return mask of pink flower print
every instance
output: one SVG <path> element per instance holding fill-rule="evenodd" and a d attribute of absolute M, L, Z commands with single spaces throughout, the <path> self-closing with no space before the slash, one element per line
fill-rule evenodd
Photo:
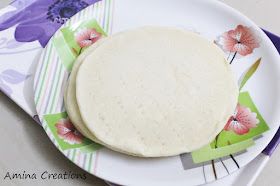
<path fill-rule="evenodd" d="M 93 29 L 87 28 L 89 29 L 85 29 L 80 31 L 76 34 L 76 40 L 80 47 L 82 48 L 87 47 L 91 45 L 97 41 L 97 40 L 101 38 L 101 33 L 98 32 L 94 29 Z"/>
<path fill-rule="evenodd" d="M 234 131 L 236 134 L 241 135 L 248 133 L 251 128 L 255 128 L 259 122 L 259 121 L 257 118 L 257 114 L 251 111 L 250 109 L 239 104 L 238 104 L 236 108 L 235 112 L 233 116 L 231 116 L 226 125 L 224 128 L 224 130 L 230 131 Z"/>
<path fill-rule="evenodd" d="M 77 130 L 68 118 L 66 119 L 61 119 L 55 124 L 55 128 L 56 126 L 58 136 L 66 142 L 70 144 L 80 144 L 82 142 L 83 138 L 83 137 L 79 131 L 77 131 Z"/>
<path fill-rule="evenodd" d="M 232 63 L 237 54 L 240 54 L 241 56 L 245 56 L 252 53 L 254 49 L 259 47 L 260 46 L 260 42 L 259 38 L 255 35 L 254 31 L 252 28 L 241 25 L 238 25 L 234 30 L 230 30 L 224 33 L 220 36 L 218 38 L 215 42 L 217 44 L 224 50 L 233 54 L 233 56 L 230 62 L 230 64 Z"/>

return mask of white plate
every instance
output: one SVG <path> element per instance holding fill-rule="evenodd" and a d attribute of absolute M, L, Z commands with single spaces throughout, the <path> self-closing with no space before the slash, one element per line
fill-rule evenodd
<path fill-rule="evenodd" d="M 191 0 L 143 0 L 139 1 L 123 0 L 114 1 L 105 0 L 88 8 L 74 16 L 67 24 L 71 24 L 89 18 L 95 17 L 105 31 L 110 34 L 132 28 L 148 25 L 159 25 L 179 27 L 197 32 L 211 41 L 215 40 L 224 33 L 230 30 L 234 30 L 238 25 L 243 25 L 243 28 L 249 28 L 255 32 L 255 36 L 259 41 L 260 46 L 253 49 L 253 53 L 243 56 L 237 53 L 232 65 L 237 80 L 258 58 L 262 58 L 259 68 L 242 89 L 242 91 L 248 91 L 256 106 L 264 119 L 269 126 L 270 130 L 266 132 L 259 138 L 255 140 L 255 144 L 242 153 L 234 156 L 235 163 L 232 158 L 217 159 L 214 163 L 215 175 L 211 163 L 207 162 L 199 164 L 192 163 L 191 155 L 177 156 L 166 158 L 145 159 L 128 156 L 103 148 L 96 150 L 88 150 L 78 145 L 71 148 L 61 146 L 56 135 L 50 126 L 54 119 L 61 117 L 61 112 L 65 112 L 63 100 L 63 94 L 69 73 L 61 62 L 51 40 L 42 54 L 38 65 L 34 83 L 36 108 L 44 128 L 53 142 L 66 157 L 85 170 L 99 177 L 118 184 L 127 185 L 195 185 L 207 183 L 223 177 L 252 161 L 268 144 L 279 127 L 280 115 L 280 104 L 279 100 L 280 86 L 280 64 L 279 55 L 274 46 L 269 39 L 252 21 L 233 9 L 217 1 Z M 51 114 L 53 119 L 48 119 Z M 233 57 L 233 52 L 229 59 Z"/>

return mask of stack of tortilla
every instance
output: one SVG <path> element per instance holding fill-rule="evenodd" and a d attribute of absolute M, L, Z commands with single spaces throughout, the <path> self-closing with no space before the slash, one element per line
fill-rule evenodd
<path fill-rule="evenodd" d="M 101 39 L 90 47 L 78 57 L 73 67 L 65 95 L 65 104 L 68 115 L 75 126 L 84 136 L 113 150 L 130 155 L 145 157 L 156 157 L 176 155 L 198 149 L 211 142 L 223 128 L 229 118 L 234 112 L 237 103 L 238 93 L 238 88 L 229 65 L 224 56 L 223 51 L 209 41 L 194 33 L 184 30 L 173 28 L 149 26 L 123 32 Z"/>

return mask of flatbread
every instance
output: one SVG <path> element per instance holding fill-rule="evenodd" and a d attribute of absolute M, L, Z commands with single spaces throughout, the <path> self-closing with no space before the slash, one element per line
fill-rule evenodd
<path fill-rule="evenodd" d="M 88 129 L 81 117 L 79 109 L 77 104 L 76 97 L 76 77 L 78 70 L 80 66 L 88 55 L 94 53 L 94 50 L 107 40 L 107 38 L 102 38 L 93 45 L 91 46 L 77 58 L 73 66 L 69 79 L 68 84 L 65 90 L 64 99 L 64 104 L 68 115 L 70 119 L 73 124 L 77 129 L 80 132 L 86 137 L 91 140 L 95 142 L 108 147 L 113 150 L 120 152 L 127 153 L 120 150 L 122 149 L 117 149 L 97 139 Z M 136 155 L 132 153 L 128 155 Z"/>
<path fill-rule="evenodd" d="M 225 59 L 222 51 L 217 46 L 196 34 L 183 30 L 161 27 L 145 27 L 132 30 L 113 36 L 95 50 L 85 58 L 78 71 L 76 79 L 76 98 L 82 119 L 89 130 L 95 137 L 109 147 L 130 154 L 148 157 L 170 156 L 192 151 L 198 149 L 212 141 L 218 133 L 222 130 L 228 119 L 234 111 L 237 103 L 238 93 L 238 88 L 228 63 Z"/>
<path fill-rule="evenodd" d="M 80 66 L 83 62 L 87 55 L 92 54 L 96 48 L 102 44 L 106 39 L 107 38 L 103 38 L 99 40 L 99 41 L 92 45 L 84 52 L 77 58 L 72 68 L 64 94 L 64 105 L 68 115 L 72 123 L 75 127 L 82 135 L 95 142 L 108 147 L 111 149 L 116 151 L 126 153 L 121 150 L 110 146 L 105 144 L 101 141 L 96 138 L 88 129 L 86 125 L 84 123 L 81 117 L 79 109 L 77 104 L 76 97 L 76 78 L 78 70 Z M 132 153 L 128 155 L 135 155 Z"/>
<path fill-rule="evenodd" d="M 100 142 L 96 138 L 88 129 L 81 118 L 76 99 L 76 78 L 77 72 L 80 66 L 84 60 L 88 55 L 93 53 L 95 49 L 103 43 L 106 39 L 107 38 L 102 38 L 94 44 L 92 45 L 77 58 L 74 64 L 69 78 L 67 87 L 64 96 L 64 101 L 66 110 L 69 117 L 75 127 L 86 137 L 96 142 Z"/>

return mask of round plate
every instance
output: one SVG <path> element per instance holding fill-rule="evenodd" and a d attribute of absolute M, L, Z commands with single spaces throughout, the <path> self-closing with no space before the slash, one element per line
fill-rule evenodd
<path fill-rule="evenodd" d="M 70 72 L 62 62 L 56 49 L 52 38 L 42 53 L 38 66 L 34 83 L 36 108 L 40 119 L 47 134 L 53 142 L 66 157 L 86 171 L 106 180 L 123 185 L 195 185 L 207 183 L 223 177 L 237 170 L 251 161 L 263 150 L 270 141 L 279 127 L 280 115 L 279 93 L 280 89 L 280 64 L 279 55 L 271 41 L 252 21 L 233 9 L 217 1 L 190 0 L 186 1 L 178 0 L 143 0 L 139 1 L 121 0 L 116 1 L 110 0 L 104 0 L 85 9 L 73 17 L 67 22 L 65 26 L 94 17 L 106 33 L 111 34 L 128 29 L 148 25 L 158 25 L 178 27 L 194 31 L 223 48 L 235 74 L 237 80 L 239 80 L 242 94 L 240 102 L 242 106 L 237 109 L 237 114 L 233 116 L 236 120 L 230 120 L 221 139 L 229 138 L 225 146 L 244 143 L 249 146 L 245 150 L 233 155 L 228 153 L 225 157 L 214 160 L 205 157 L 208 151 L 200 152 L 165 158 L 138 158 L 118 153 L 97 145 L 77 134 L 68 119 L 64 109 L 63 96 L 68 77 Z M 209 151 L 216 150 L 213 146 L 209 147 Z M 242 120 L 241 114 L 248 120 Z M 58 37 L 59 32 L 52 37 Z"/>

